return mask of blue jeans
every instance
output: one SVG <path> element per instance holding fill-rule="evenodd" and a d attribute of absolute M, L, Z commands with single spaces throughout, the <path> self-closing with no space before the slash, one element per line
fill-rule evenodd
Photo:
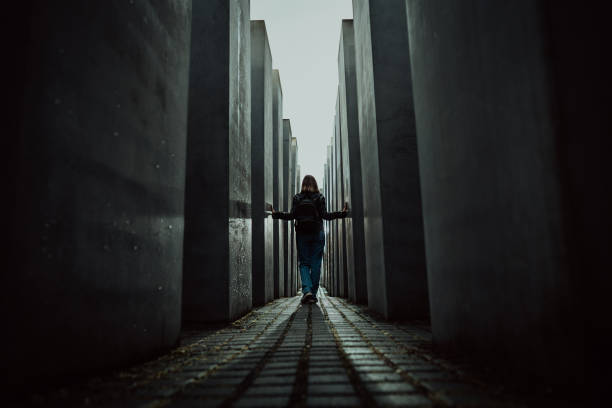
<path fill-rule="evenodd" d="M 296 237 L 296 241 L 303 295 L 309 292 L 316 297 L 319 286 L 322 259 L 325 242 L 325 236 L 323 230 L 315 233 L 297 233 Z"/>

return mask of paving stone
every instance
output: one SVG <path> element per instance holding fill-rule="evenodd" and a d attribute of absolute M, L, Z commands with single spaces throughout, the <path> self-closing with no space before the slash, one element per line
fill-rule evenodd
<path fill-rule="evenodd" d="M 301 348 L 300 350 L 292 351 L 278 351 L 273 355 L 277 358 L 286 357 L 291 358 L 295 358 L 300 356 L 302 352 Z"/>
<path fill-rule="evenodd" d="M 199 385 L 190 386 L 183 389 L 180 396 L 197 397 L 226 397 L 230 395 L 235 391 L 235 387 L 231 386 L 216 386 L 197 384 Z"/>
<path fill-rule="evenodd" d="M 337 349 L 327 349 L 329 348 L 323 349 L 321 348 L 311 347 L 310 355 L 313 356 L 313 355 L 317 355 L 329 357 L 335 357 L 339 355 L 339 353 Z"/>
<path fill-rule="evenodd" d="M 286 375 L 290 376 L 294 376 L 296 372 L 296 369 L 288 368 L 270 368 L 267 366 L 261 371 L 260 376 L 286 376 Z"/>
<path fill-rule="evenodd" d="M 204 398 L 206 399 L 198 398 L 183 398 L 181 399 L 172 401 L 163 407 L 182 408 L 200 408 L 217 407 L 223 402 L 224 398 Z M 147 405 L 143 405 L 141 400 L 139 407 L 142 408 Z"/>
<path fill-rule="evenodd" d="M 368 347 L 347 347 L 343 345 L 344 349 L 344 352 L 349 355 L 355 355 L 362 354 L 371 355 L 375 353 Z"/>
<path fill-rule="evenodd" d="M 307 401 L 307 407 L 356 407 L 361 405 L 358 398 L 354 396 L 308 396 Z"/>
<path fill-rule="evenodd" d="M 363 354 L 351 355 L 347 355 L 347 358 L 354 364 L 360 364 L 364 363 L 366 364 L 379 362 L 386 363 L 380 357 L 372 353 L 373 354 Z"/>
<path fill-rule="evenodd" d="M 223 385 L 236 385 L 240 384 L 243 380 L 244 377 L 208 377 L 208 378 L 204 380 L 200 383 L 205 384 L 210 386 Z"/>
<path fill-rule="evenodd" d="M 290 395 L 292 389 L 292 385 L 264 385 L 260 386 L 251 386 L 247 391 L 245 395 L 255 395 L 259 396 L 266 395 L 274 396 L 283 395 Z"/>
<path fill-rule="evenodd" d="M 243 398 L 237 401 L 234 406 L 239 407 L 284 407 L 288 405 L 289 401 L 289 396 L 275 396 L 271 397 L 253 397 Z"/>
<path fill-rule="evenodd" d="M 386 365 L 385 361 L 384 361 L 377 357 L 375 358 L 369 358 L 365 359 L 361 358 L 355 358 L 355 356 L 348 356 L 348 357 L 355 366 L 379 366 Z"/>
<path fill-rule="evenodd" d="M 254 381 L 253 385 L 292 385 L 295 381 L 295 376 L 291 375 L 292 376 L 260 376 Z"/>
<path fill-rule="evenodd" d="M 403 377 L 399 374 L 394 372 L 371 372 L 365 371 L 367 372 L 360 372 L 359 375 L 362 381 L 366 382 L 371 381 L 384 382 L 403 381 Z"/>
<path fill-rule="evenodd" d="M 233 378 L 238 377 L 243 378 L 250 373 L 251 370 L 236 370 L 224 369 L 226 370 L 221 370 L 217 371 L 213 374 L 212 374 L 211 378 Z"/>
<path fill-rule="evenodd" d="M 340 383 L 349 381 L 348 375 L 345 373 L 343 374 L 323 374 L 319 375 L 311 374 L 309 375 L 308 380 L 309 386 L 312 384 Z"/>
<path fill-rule="evenodd" d="M 309 366 L 312 367 L 327 367 L 325 368 L 332 367 L 336 368 L 339 367 L 344 367 L 341 361 L 342 360 L 336 359 L 338 360 L 331 360 L 333 361 L 328 360 L 314 361 L 309 361 Z"/>
<path fill-rule="evenodd" d="M 420 395 L 404 394 L 384 394 L 382 395 L 375 395 L 374 398 L 377 403 L 382 406 L 414 407 L 432 407 L 433 403 L 425 397 Z"/>
<path fill-rule="evenodd" d="M 355 393 L 354 387 L 347 381 L 343 383 L 323 384 L 309 384 L 308 388 L 308 392 L 314 395 L 318 395 L 329 394 L 336 395 L 340 394 L 347 395 L 345 394 L 351 395 Z"/>
<path fill-rule="evenodd" d="M 373 366 L 365 365 L 355 365 L 354 367 L 355 371 L 362 373 L 366 372 L 370 372 L 374 373 L 375 372 L 379 373 L 390 372 L 396 372 L 392 368 L 386 365 L 377 365 Z"/>
<path fill-rule="evenodd" d="M 276 361 L 272 360 L 266 364 L 266 368 L 273 369 L 283 368 L 286 369 L 290 368 L 295 370 L 296 368 L 297 370 L 297 360 L 295 361 L 290 362 L 284 361 Z"/>
<path fill-rule="evenodd" d="M 251 363 L 247 362 L 241 362 L 239 363 L 234 365 L 228 366 L 224 366 L 223 369 L 225 371 L 234 371 L 232 370 L 240 371 L 244 370 L 246 371 L 250 371 L 256 367 L 258 363 L 254 362 Z"/>
<path fill-rule="evenodd" d="M 309 376 L 318 376 L 326 374 L 345 374 L 347 370 L 343 367 L 319 367 L 313 366 L 315 367 L 309 367 Z"/>
<path fill-rule="evenodd" d="M 412 385 L 406 382 L 368 382 L 364 384 L 367 390 L 372 393 L 398 393 L 417 392 L 416 388 Z"/>
<path fill-rule="evenodd" d="M 190 365 L 184 367 L 182 371 L 190 371 L 203 372 L 207 371 L 218 363 L 214 362 L 205 362 L 207 363 Z"/>

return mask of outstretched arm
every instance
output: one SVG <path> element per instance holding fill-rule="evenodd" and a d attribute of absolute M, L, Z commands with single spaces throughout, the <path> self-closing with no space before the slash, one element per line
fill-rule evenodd
<path fill-rule="evenodd" d="M 342 211 L 331 212 L 327 212 L 326 206 L 325 197 L 321 196 L 321 207 L 320 209 L 321 217 L 326 220 L 331 220 L 339 218 L 344 218 L 347 216 L 348 210 L 348 206 L 345 202 L 345 205 Z"/>
<path fill-rule="evenodd" d="M 295 219 L 294 212 L 296 204 L 296 197 L 294 197 L 292 203 L 290 212 L 275 211 L 273 207 L 271 208 L 273 220 L 274 219 L 292 220 Z"/>

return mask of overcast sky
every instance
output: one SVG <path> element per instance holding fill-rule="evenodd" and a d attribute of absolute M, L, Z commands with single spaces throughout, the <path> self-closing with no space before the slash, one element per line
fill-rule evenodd
<path fill-rule="evenodd" d="M 271 49 L 274 69 L 279 69 L 283 92 L 283 117 L 291 120 L 293 136 L 297 138 L 298 146 L 298 161 L 301 167 L 301 177 L 307 174 L 313 175 L 321 186 L 327 146 L 333 133 L 334 118 L 338 81 L 338 51 L 341 23 L 341 19 L 352 19 L 352 0 L 251 0 L 251 20 L 265 20 Z"/>

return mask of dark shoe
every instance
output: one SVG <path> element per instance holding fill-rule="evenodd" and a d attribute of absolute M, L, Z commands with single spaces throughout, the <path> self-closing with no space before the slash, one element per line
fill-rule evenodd
<path fill-rule="evenodd" d="M 311 301 L 309 300 L 313 297 L 311 292 L 308 292 L 304 294 L 301 300 L 301 303 L 307 303 Z"/>
<path fill-rule="evenodd" d="M 313 304 L 318 302 L 318 299 L 314 296 L 313 295 L 309 301 L 309 303 L 312 303 Z"/>

